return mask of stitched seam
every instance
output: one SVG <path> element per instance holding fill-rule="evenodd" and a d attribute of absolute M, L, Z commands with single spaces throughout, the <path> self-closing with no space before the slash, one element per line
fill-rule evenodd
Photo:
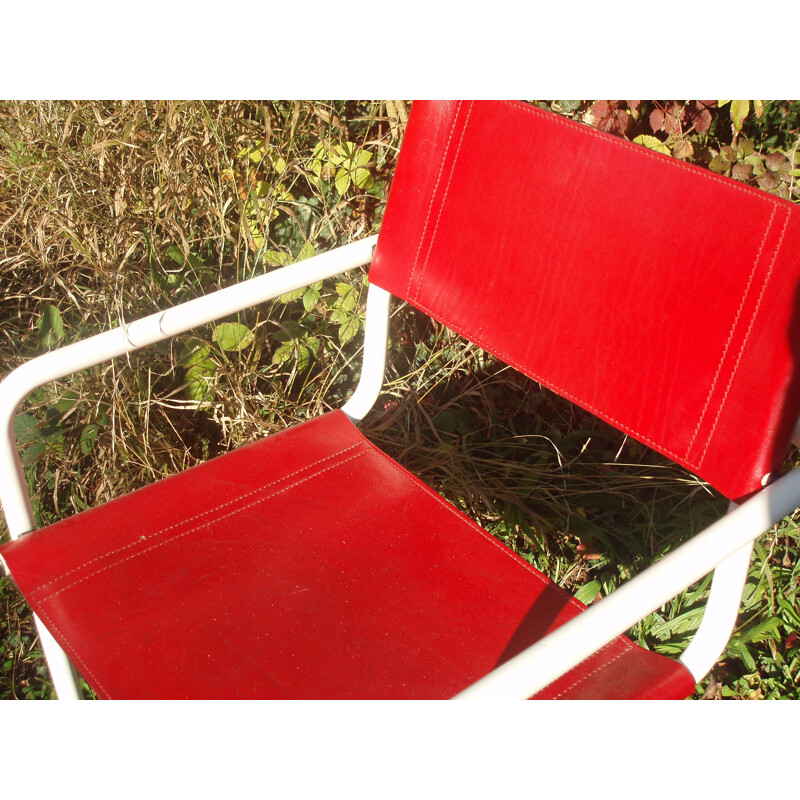
<path fill-rule="evenodd" d="M 173 536 L 161 540 L 146 548 L 98 569 L 69 584 L 51 592 L 39 598 L 40 588 L 31 593 L 31 597 L 42 603 L 57 595 L 70 589 L 87 580 L 103 572 L 117 567 L 124 563 L 147 553 L 157 548 L 197 531 L 205 525 L 221 522 L 223 520 L 241 513 L 250 508 L 285 492 L 365 454 L 365 449 L 360 452 L 304 477 L 267 495 L 261 497 L 224 515 L 211 519 Z M 128 548 L 133 545 L 128 545 L 113 552 L 119 552 Z"/>
<path fill-rule="evenodd" d="M 90 678 L 96 690 L 98 690 L 104 695 L 106 699 L 110 699 L 110 694 L 71 645 L 60 629 L 53 622 L 48 614 L 41 609 L 35 612 L 45 620 L 49 629 L 57 633 L 65 643 L 65 648 L 71 655 L 72 660 L 79 665 L 84 677 Z"/>
<path fill-rule="evenodd" d="M 551 699 L 557 699 L 576 687 L 601 670 L 606 668 L 622 657 L 627 654 L 628 651 L 623 651 L 610 660 L 604 662 L 592 671 L 570 685 L 557 694 Z M 602 652 L 612 645 L 613 642 L 607 645 L 598 652 L 598 654 Z"/>
<path fill-rule="evenodd" d="M 438 213 L 435 226 L 419 278 L 417 282 L 415 297 L 418 297 L 424 276 L 436 238 L 446 200 L 458 160 L 461 148 L 471 113 L 474 104 L 474 100 L 469 106 L 466 117 L 462 126 L 461 134 L 450 171 L 444 193 L 439 203 Z"/>
<path fill-rule="evenodd" d="M 435 204 L 436 195 L 445 167 L 452 139 L 462 104 L 459 102 L 451 127 L 444 153 L 442 158 L 442 162 L 433 192 L 431 196 L 431 200 L 419 244 L 409 277 L 406 294 L 410 296 L 414 276 L 432 212 Z"/>
<path fill-rule="evenodd" d="M 229 506 L 240 502 L 254 495 L 265 491 L 290 477 L 296 476 L 331 459 L 344 454 L 363 443 L 358 442 L 337 452 L 302 467 L 277 479 L 226 502 L 217 505 L 195 515 L 182 520 L 145 536 L 145 540 L 152 539 L 177 528 L 213 514 Z M 141 543 L 142 539 L 138 540 L 96 557 L 67 571 L 37 587 L 35 591 L 40 592 L 55 583 L 62 581 L 70 575 L 95 563 L 109 558 L 118 553 L 136 546 Z"/>
<path fill-rule="evenodd" d="M 750 336 L 770 278 L 781 247 L 789 219 L 789 214 L 787 213 L 778 243 L 775 249 L 773 257 L 764 280 L 761 291 L 754 310 L 744 339 L 740 347 L 736 361 L 714 421 L 703 451 L 700 457 L 700 464 L 703 463 L 725 404 L 744 351 Z"/>
<path fill-rule="evenodd" d="M 484 346 L 481 340 L 468 333 L 462 328 L 452 323 L 443 315 L 434 313 L 419 301 L 419 286 L 412 302 L 431 316 L 436 316 L 443 322 L 457 332 L 473 341 L 480 346 L 490 350 L 507 362 L 524 373 L 570 400 L 579 404 L 598 416 L 610 422 L 622 430 L 628 432 L 643 442 L 691 469 L 697 472 L 705 456 L 705 449 L 698 465 L 689 459 L 689 453 L 685 456 L 679 455 L 641 434 L 631 427 L 600 411 L 571 393 L 560 388 L 551 382 L 544 381 L 533 372 L 524 367 L 514 359 L 510 358 L 497 348 Z M 712 174 L 693 170 L 682 162 L 656 154 L 644 148 L 625 141 L 603 135 L 589 126 L 580 125 L 579 129 L 584 133 L 599 139 L 607 143 L 655 160 L 662 165 L 669 166 L 703 179 L 717 183 L 726 188 L 742 192 L 752 199 L 768 203 L 774 212 L 781 204 L 768 195 L 748 190 L 744 187 L 724 180 Z M 546 122 L 557 124 L 575 130 L 575 123 L 522 104 L 507 100 L 503 102 L 516 109 L 529 113 Z M 787 207 L 787 217 L 784 227 L 784 231 L 789 218 L 790 211 Z M 411 277 L 407 294 L 410 300 Z M 432 248 L 429 248 L 427 263 Z"/>
<path fill-rule="evenodd" d="M 514 555 L 510 550 L 473 521 L 462 513 L 429 487 L 420 481 L 419 483 L 402 467 L 380 449 L 371 443 L 367 442 L 373 452 L 382 458 L 406 480 L 416 488 L 423 488 L 427 494 L 446 510 L 454 515 L 461 522 L 467 522 L 472 529 L 497 548 L 518 566 L 522 566 L 550 590 L 555 590 L 559 596 L 566 597 L 570 604 L 582 612 L 586 610 L 584 606 L 565 590 L 552 582 L 527 562 Z"/>
<path fill-rule="evenodd" d="M 504 99 L 503 102 L 522 111 L 532 114 L 538 118 L 548 122 L 562 125 L 573 130 L 577 124 L 578 129 L 613 146 L 634 152 L 652 159 L 663 165 L 672 167 L 688 174 L 692 174 L 699 178 L 715 182 L 729 189 L 738 191 L 755 200 L 763 201 L 775 206 L 783 205 L 766 193 L 731 182 L 704 170 L 697 171 L 685 163 L 671 157 L 656 153 L 645 148 L 609 134 L 604 134 L 588 125 L 571 121 L 550 112 L 546 112 L 529 105 Z M 786 211 L 790 212 L 791 206 Z"/>
<path fill-rule="evenodd" d="M 649 445 L 675 460 L 688 466 L 693 469 L 697 468 L 692 463 L 639 433 L 634 429 L 599 410 L 570 392 L 560 388 L 551 381 L 545 381 L 534 372 L 521 364 L 498 347 L 491 345 L 485 344 L 483 340 L 467 332 L 460 326 L 450 321 L 443 315 L 438 312 L 434 312 L 418 301 L 414 301 L 414 305 L 440 321 L 480 347 L 493 353 L 504 361 L 543 385 L 550 388 L 557 393 L 587 409 L 597 416 L 610 422 L 624 432 L 628 432 L 642 442 Z"/>
<path fill-rule="evenodd" d="M 687 448 L 686 457 L 688 459 L 704 420 L 732 340 L 737 327 L 746 301 L 750 293 L 751 288 L 761 257 L 765 243 L 771 230 L 777 208 L 774 204 L 772 212 L 754 262 L 748 281 L 721 357 L 703 408 L 693 435 Z"/>

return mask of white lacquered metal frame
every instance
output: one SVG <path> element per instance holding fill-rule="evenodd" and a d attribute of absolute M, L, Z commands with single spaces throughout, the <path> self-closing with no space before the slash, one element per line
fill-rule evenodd
<path fill-rule="evenodd" d="M 725 648 L 735 625 L 748 572 L 754 541 L 752 539 L 715 567 L 711 588 L 700 626 L 686 650 L 678 658 L 698 682 L 707 674 Z M 731 504 L 729 512 L 736 508 L 736 504 Z"/>
<path fill-rule="evenodd" d="M 22 365 L 10 373 L 0 384 L 0 499 L 12 540 L 37 527 L 26 484 L 13 428 L 14 417 L 20 404 L 31 391 L 52 381 L 158 342 L 292 291 L 371 262 L 377 236 L 372 236 L 157 313 L 47 353 Z M 38 619 L 34 617 L 57 695 L 61 699 L 80 699 L 81 693 L 77 675 L 69 659 Z M 375 332 L 381 333 L 380 313 L 371 325 L 369 359 L 373 372 L 377 367 Z M 350 413 L 351 419 L 366 414 L 369 391 L 362 390 Z M 370 287 L 372 307 L 385 305 L 387 319 L 383 328 L 388 331 L 388 299 L 382 300 L 378 287 Z M 366 382 L 371 388 L 376 381 L 372 375 Z"/>
<path fill-rule="evenodd" d="M 458 699 L 523 699 L 531 696 L 667 602 L 688 586 L 700 580 L 722 562 L 732 565 L 731 573 L 741 572 L 745 553 L 757 537 L 797 509 L 800 504 L 800 470 L 794 470 L 772 484 L 610 594 L 458 695 Z M 712 666 L 724 643 L 712 658 L 709 651 L 721 628 L 713 622 L 708 643 L 702 646 L 703 653 L 690 654 L 688 667 L 697 681 L 701 676 L 695 671 L 711 658 L 705 670 Z M 723 590 L 719 597 L 730 598 L 730 592 Z"/>
<path fill-rule="evenodd" d="M 754 539 L 800 506 L 800 470 L 779 480 L 630 581 L 457 696 L 457 698 L 523 699 L 531 696 L 707 574 L 715 570 L 707 612 L 693 642 L 680 659 L 698 681 L 715 662 L 726 643 L 735 622 Z M 38 386 L 149 345 L 294 290 L 370 262 L 377 237 L 370 237 L 150 316 L 49 353 L 16 368 L 0 385 L 0 496 L 12 539 L 36 527 L 13 432 L 13 419 L 20 402 Z M 362 375 L 356 390 L 342 408 L 351 420 L 360 421 L 375 403 L 384 379 L 391 295 L 378 287 L 369 285 Z M 59 699 L 80 698 L 77 678 L 71 663 L 44 626 L 37 622 L 48 664 Z"/>

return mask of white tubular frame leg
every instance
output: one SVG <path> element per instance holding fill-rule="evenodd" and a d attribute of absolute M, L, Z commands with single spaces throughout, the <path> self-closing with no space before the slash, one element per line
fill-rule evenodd
<path fill-rule="evenodd" d="M 741 569 L 744 550 L 760 535 L 800 506 L 800 469 L 796 469 L 777 481 L 610 594 L 458 695 L 458 699 L 476 699 L 507 700 L 528 698 L 634 625 L 637 621 L 658 608 L 732 556 Z"/>
<path fill-rule="evenodd" d="M 388 340 L 389 319 L 391 304 L 391 294 L 377 286 L 370 284 L 368 289 L 363 357 L 361 377 L 354 393 L 342 407 L 342 411 L 354 422 L 362 420 L 373 406 L 379 395 L 384 381 Z"/>
<path fill-rule="evenodd" d="M 701 623 L 691 642 L 679 659 L 692 674 L 696 682 L 701 681 L 713 666 L 725 648 L 735 625 L 748 572 L 754 541 L 749 541 L 715 568 L 709 596 Z M 728 514 L 738 506 L 731 503 Z"/>
<path fill-rule="evenodd" d="M 295 290 L 371 262 L 378 236 L 372 236 L 223 289 L 45 354 L 22 365 L 10 373 L 0 384 L 0 499 L 12 540 L 37 527 L 13 430 L 14 417 L 20 404 L 30 392 L 49 382 L 150 345 Z M 80 693 L 72 665 L 50 635 L 39 625 L 46 657 L 58 698 L 79 697 Z"/>

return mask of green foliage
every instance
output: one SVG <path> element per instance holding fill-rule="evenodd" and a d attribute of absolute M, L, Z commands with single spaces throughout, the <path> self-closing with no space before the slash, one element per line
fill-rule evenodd
<path fill-rule="evenodd" d="M 43 350 L 49 350 L 58 345 L 64 337 L 64 327 L 60 311 L 55 305 L 49 304 L 45 306 L 41 316 L 37 323 L 39 343 Z"/>
<path fill-rule="evenodd" d="M 602 130 L 624 137 L 658 152 L 706 167 L 718 173 L 787 199 L 800 199 L 800 166 L 798 124 L 800 117 L 800 101 L 721 101 L 597 101 L 589 105 L 588 100 L 582 109 L 570 104 L 570 114 Z"/>
<path fill-rule="evenodd" d="M 320 186 L 325 181 L 333 178 L 335 188 L 339 195 L 344 195 L 352 185 L 359 189 L 367 190 L 375 183 L 369 168 L 372 163 L 372 157 L 370 153 L 352 142 L 345 142 L 329 146 L 323 142 L 319 142 L 315 148 L 308 168 L 316 176 Z"/>
<path fill-rule="evenodd" d="M 669 148 L 662 142 L 654 136 L 640 135 L 633 139 L 634 143 L 642 145 L 657 152 L 667 155 L 671 155 Z"/>
<path fill-rule="evenodd" d="M 217 363 L 211 359 L 211 346 L 198 339 L 190 339 L 183 347 L 180 362 L 185 372 L 185 385 L 184 389 L 187 399 L 201 405 L 207 405 L 213 394 L 214 386 L 214 377 L 217 370 Z"/>
<path fill-rule="evenodd" d="M 253 332 L 248 328 L 240 323 L 228 322 L 223 322 L 215 326 L 213 331 L 212 338 L 215 343 L 217 343 L 222 350 L 227 352 L 236 351 L 240 351 L 248 347 L 252 344 L 254 337 Z"/>
<path fill-rule="evenodd" d="M 35 354 L 235 282 L 268 272 L 378 230 L 407 114 L 406 104 L 395 102 L 129 103 L 15 104 L 0 115 L 0 182 L 10 209 L 4 235 L 3 373 Z M 726 503 L 676 467 L 598 420 L 532 384 L 460 337 L 405 307 L 393 314 L 389 376 L 384 395 L 363 425 L 366 435 L 585 604 L 609 593 L 722 513 Z M 14 424 L 38 519 L 44 525 L 340 404 L 356 385 L 367 281 L 362 269 L 320 282 L 174 341 L 38 390 L 20 410 Z M 797 201 L 799 101 L 540 101 L 544 107 L 660 152 Z M 697 696 L 797 698 L 800 673 L 800 544 L 796 519 L 787 519 L 757 545 L 734 638 Z M 8 581 L 0 581 L 4 605 L 0 681 L 3 697 L 52 696 L 28 610 Z M 629 634 L 642 646 L 673 656 L 685 649 L 701 618 L 711 578 L 705 578 L 636 625 Z"/>

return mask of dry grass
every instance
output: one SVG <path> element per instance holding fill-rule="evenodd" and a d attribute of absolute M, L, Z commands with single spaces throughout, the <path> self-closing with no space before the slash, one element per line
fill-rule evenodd
<path fill-rule="evenodd" d="M 47 305 L 58 307 L 66 343 L 264 271 L 276 253 L 292 259 L 309 245 L 320 251 L 376 231 L 408 111 L 404 103 L 242 102 L 0 103 L 0 375 L 42 351 L 38 326 Z M 391 373 L 377 409 L 366 421 L 365 434 L 561 584 L 573 590 L 596 578 L 605 591 L 700 528 L 725 504 L 680 469 L 517 374 L 453 334 L 403 306 L 393 316 Z M 238 355 L 215 348 L 207 329 L 83 373 L 35 393 L 22 409 L 55 432 L 45 449 L 26 468 L 42 524 L 72 514 L 337 405 L 354 385 L 358 340 L 342 343 L 330 314 L 337 287 L 331 281 L 310 316 L 300 300 L 268 304 L 238 316 L 255 334 L 254 344 Z M 40 696 L 49 692 L 27 610 L 8 583 L 3 583 L 5 665 L 0 672 L 0 696 Z M 351 186 L 342 195 L 313 171 L 313 153 L 319 143 L 355 142 L 370 154 L 371 191 Z M 213 364 L 214 395 L 202 407 L 188 398 L 185 347 L 206 344 Z M 287 337 L 317 336 L 320 347 L 308 370 L 276 357 Z M 81 431 L 96 424 L 99 433 L 92 449 L 81 448 Z M 657 620 L 635 632 L 650 647 L 662 641 L 650 633 Z M 681 611 L 680 603 L 659 617 L 668 621 Z M 357 291 L 364 289 L 358 274 L 348 280 Z M 250 158 L 259 147 L 274 157 Z"/>

